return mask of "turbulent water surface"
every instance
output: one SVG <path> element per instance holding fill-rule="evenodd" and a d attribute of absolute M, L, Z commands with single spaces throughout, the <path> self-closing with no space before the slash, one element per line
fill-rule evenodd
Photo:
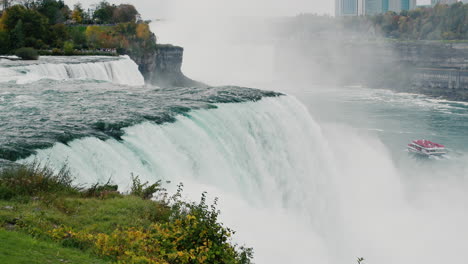
<path fill-rule="evenodd" d="M 151 182 L 160 179 L 173 181 L 167 188 L 173 189 L 178 182 L 184 182 L 188 199 L 197 199 L 202 191 L 208 191 L 211 197 L 219 195 L 223 221 L 238 231 L 235 239 L 255 248 L 256 263 L 352 263 L 357 256 L 363 256 L 371 263 L 463 263 L 468 258 L 467 227 L 468 187 L 465 180 L 468 175 L 468 105 L 431 99 L 427 97 L 361 88 L 310 88 L 310 92 L 289 90 L 295 96 L 279 96 L 275 93 L 236 87 L 170 89 L 107 81 L 88 75 L 77 78 L 41 78 L 33 82 L 19 82 L 14 77 L 0 85 L 0 158 L 13 161 L 26 162 L 38 159 L 58 168 L 67 163 L 81 184 L 90 184 L 112 178 L 123 190 L 129 187 L 131 173 Z M 411 139 L 428 138 L 446 145 L 451 153 L 444 159 L 418 159 L 405 153 L 405 146 Z M 124 61 L 123 67 L 134 67 L 129 59 L 111 60 L 95 58 L 94 64 L 110 63 L 111 68 Z M 0 76 L 9 76 L 12 67 L 31 67 L 6 64 L 0 70 Z M 128 80 L 136 80 L 139 76 L 128 76 Z M 63 63 L 49 60 L 48 64 Z M 48 69 L 56 66 L 44 65 Z"/>

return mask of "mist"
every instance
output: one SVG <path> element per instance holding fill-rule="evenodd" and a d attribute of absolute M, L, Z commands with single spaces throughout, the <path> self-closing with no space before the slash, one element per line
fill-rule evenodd
<path fill-rule="evenodd" d="M 217 5 L 204 5 L 197 2 L 199 12 L 188 13 L 182 7 L 170 18 L 153 22 L 152 27 L 160 43 L 169 43 L 185 47 L 183 70 L 186 75 L 211 85 L 236 85 L 280 91 L 293 95 L 306 104 L 313 118 L 320 117 L 318 122 L 327 147 L 320 149 L 322 156 L 330 155 L 332 171 L 310 170 L 310 177 L 328 176 L 328 184 L 321 182 L 307 183 L 321 191 L 324 205 L 312 208 L 327 208 L 322 211 L 304 211 L 246 209 L 228 198 L 221 204 L 233 214 L 225 215 L 225 221 L 239 230 L 239 239 L 254 246 L 258 263 L 283 263 L 289 260 L 295 263 L 351 263 L 357 256 L 364 256 L 369 263 L 462 263 L 466 256 L 463 236 L 468 234 L 468 229 L 462 223 L 468 221 L 468 214 L 463 211 L 467 198 L 464 180 L 468 167 L 455 162 L 445 163 L 438 167 L 410 162 L 402 164 L 398 162 L 399 149 L 393 153 L 375 133 L 365 133 L 338 119 L 348 110 L 337 104 L 304 98 L 307 92 L 319 92 L 338 86 L 364 86 L 375 88 L 387 85 L 394 88 L 402 84 L 393 78 L 395 69 L 402 71 L 397 62 L 402 59 L 394 47 L 379 41 L 383 36 L 368 23 L 352 24 L 353 20 L 336 18 L 329 16 L 314 16 L 313 13 L 332 14 L 333 0 L 316 9 L 308 9 L 313 2 L 303 6 L 288 2 L 281 12 L 255 3 L 247 8 L 242 2 L 234 6 L 221 2 Z M 350 119 L 368 119 L 376 114 L 372 112 L 363 112 Z M 397 131 L 404 130 L 398 122 L 392 128 Z M 270 2 L 269 7 L 282 4 Z M 451 175 L 450 180 L 445 178 L 446 172 Z M 305 202 L 298 207 L 310 205 Z M 465 155 L 459 161 L 467 160 Z M 252 216 L 245 220 L 244 215 Z"/>
<path fill-rule="evenodd" d="M 311 14 L 299 14 L 301 15 L 272 17 L 266 16 L 249 16 L 205 17 L 156 21 L 151 25 L 153 30 L 157 34 L 159 43 L 169 43 L 181 46 L 185 48 L 183 70 L 190 77 L 211 85 L 234 85 L 286 91 L 292 88 L 302 87 L 310 90 L 312 85 L 381 85 L 385 80 L 383 73 L 388 74 L 393 67 L 397 56 L 392 47 L 384 44 L 376 45 L 381 35 L 367 22 L 360 22 L 356 25 L 348 25 L 351 20 Z"/>
<path fill-rule="evenodd" d="M 41 58 L 41 63 L 12 61 L 4 67 L 2 77 L 10 90 L 0 97 L 6 107 L 5 136 L 15 138 L 12 145 L 20 164 L 46 160 L 55 169 L 68 165 L 80 186 L 111 179 L 124 191 L 131 186 L 131 175 L 138 175 L 143 182 L 164 181 L 169 193 L 174 193 L 178 183 L 184 183 L 183 199 L 196 202 L 206 190 L 209 202 L 219 199 L 220 221 L 234 230 L 233 242 L 254 248 L 254 264 L 310 263 L 331 264 L 355 263 L 358 257 L 366 258 L 362 264 L 465 263 L 468 258 L 468 133 L 468 103 L 444 100 L 413 92 L 410 77 L 426 75 L 431 82 L 435 75 L 442 76 L 430 89 L 447 91 L 468 90 L 468 71 L 461 74 L 449 66 L 464 64 L 468 53 L 468 45 L 454 45 L 466 53 L 447 52 L 438 56 L 424 56 L 419 39 L 401 38 L 400 18 L 387 13 L 390 23 L 399 33 L 394 36 L 364 17 L 333 17 L 335 0 L 237 0 L 137 0 L 133 1 L 113 0 L 113 4 L 132 3 L 148 21 L 159 43 L 184 47 L 182 70 L 187 77 L 213 87 L 206 87 L 197 82 L 174 87 L 169 83 L 156 80 L 168 72 L 175 79 L 185 77 L 179 72 L 181 49 L 168 46 L 151 45 L 152 38 L 142 36 L 139 24 L 129 38 L 147 39 L 136 43 L 136 47 L 150 46 L 135 57 L 78 57 Z M 418 138 L 427 138 L 447 146 L 447 156 L 419 158 L 407 154 L 407 144 Z M 451 43 L 440 45 L 427 45 L 425 50 L 437 55 Z M 428 66 L 428 71 L 418 73 L 409 66 Z M 96 0 L 83 0 L 84 7 L 96 4 Z M 467 80 L 465 88 L 459 84 L 463 77 Z M 425 27 L 435 32 L 441 28 Z M 450 89 L 443 90 L 443 81 Z"/>
<path fill-rule="evenodd" d="M 119 4 L 124 3 L 129 3 L 135 5 L 142 15 L 144 19 L 185 19 L 189 17 L 215 17 L 238 16 L 274 16 L 295 15 L 301 13 L 334 14 L 334 0 L 293 0 L 289 1 L 269 0 L 258 0 L 254 1 L 244 0 L 201 0 L 197 1 L 187 0 L 154 0 L 150 1 L 144 0 L 110 0 L 109 3 Z M 79 1 L 83 6 L 87 7 L 98 2 L 94 0 L 83 0 Z M 77 3 L 75 0 L 66 0 L 65 2 L 71 6 Z"/>

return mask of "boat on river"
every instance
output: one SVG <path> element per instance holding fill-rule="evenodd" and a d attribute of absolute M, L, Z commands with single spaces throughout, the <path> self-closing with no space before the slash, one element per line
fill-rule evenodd
<path fill-rule="evenodd" d="M 418 140 L 415 140 L 408 144 L 408 150 L 409 152 L 425 156 L 442 156 L 446 154 L 447 152 L 445 146 L 428 140 L 422 139 Z"/>

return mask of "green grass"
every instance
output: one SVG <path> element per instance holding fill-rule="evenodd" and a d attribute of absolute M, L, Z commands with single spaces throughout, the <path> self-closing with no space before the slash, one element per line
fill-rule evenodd
<path fill-rule="evenodd" d="M 147 227 L 152 223 L 162 221 L 167 221 L 169 214 L 168 209 L 157 203 L 134 196 L 124 196 L 107 199 L 68 197 L 52 200 L 47 202 L 41 201 L 31 201 L 27 202 L 19 201 L 8 201 L 0 200 L 0 221 L 0 225 L 13 222 L 19 222 L 23 225 L 39 229 L 51 229 L 56 225 L 63 225 L 78 230 L 96 233 L 111 233 L 115 228 L 119 227 L 123 228 L 130 227 Z M 14 207 L 12 210 L 1 209 L 8 206 Z M 36 233 L 33 229 L 29 232 Z"/>
<path fill-rule="evenodd" d="M 106 259 L 123 263 L 164 263 L 168 264 L 217 263 L 250 264 L 252 249 L 232 244 L 230 238 L 232 231 L 218 222 L 218 213 L 215 203 L 210 206 L 206 204 L 206 196 L 203 192 L 200 203 L 188 203 L 180 200 L 183 185 L 179 184 L 177 193 L 169 198 L 159 181 L 153 184 L 140 181 L 138 177 L 132 177 L 133 184 L 129 193 L 118 193 L 117 186 L 107 183 L 103 185 L 98 184 L 86 189 L 73 184 L 73 178 L 66 167 L 57 172 L 36 163 L 0 170 L 0 263 L 105 263 Z"/>
<path fill-rule="evenodd" d="M 65 248 L 55 243 L 46 241 L 40 241 L 29 236 L 18 232 L 7 231 L 0 229 L 0 263 L 17 264 L 23 263 L 27 264 L 68 263 L 109 263 L 105 261 L 92 256 L 78 249 Z"/>

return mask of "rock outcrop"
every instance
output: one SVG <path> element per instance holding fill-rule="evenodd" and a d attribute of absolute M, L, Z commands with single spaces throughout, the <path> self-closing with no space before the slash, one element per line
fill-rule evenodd
<path fill-rule="evenodd" d="M 134 54 L 130 53 L 129 55 L 139 66 L 140 71 L 145 78 L 145 82 L 163 87 L 191 87 L 202 86 L 203 84 L 195 81 L 185 76 L 181 70 L 183 59 L 183 48 L 181 47 L 170 45 L 157 45 L 156 48 L 141 54 Z"/>
<path fill-rule="evenodd" d="M 408 91 L 413 92 L 421 93 L 434 96 L 441 96 L 453 100 L 459 100 L 468 101 L 468 43 L 447 43 L 439 42 L 417 41 L 418 42 L 396 43 L 393 48 L 399 56 L 400 63 L 407 72 L 411 72 L 411 76 L 408 80 Z"/>

